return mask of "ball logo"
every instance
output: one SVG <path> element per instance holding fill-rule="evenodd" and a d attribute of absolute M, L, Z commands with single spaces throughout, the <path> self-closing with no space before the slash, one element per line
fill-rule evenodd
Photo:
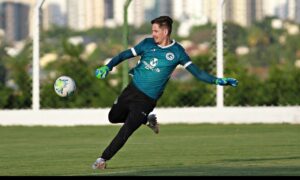
<path fill-rule="evenodd" d="M 170 52 L 166 54 L 166 59 L 170 61 L 174 60 L 175 59 L 175 55 L 172 53 Z"/>
<path fill-rule="evenodd" d="M 150 64 L 153 68 L 157 66 L 158 62 L 158 60 L 159 59 L 155 58 L 151 60 L 150 63 Z"/>
<path fill-rule="evenodd" d="M 157 58 L 153 58 L 153 60 L 152 58 L 148 64 L 146 61 L 142 61 L 142 62 L 145 66 L 145 69 L 157 72 L 159 73 L 160 71 L 160 69 L 155 67 L 158 65 L 158 59 Z"/>

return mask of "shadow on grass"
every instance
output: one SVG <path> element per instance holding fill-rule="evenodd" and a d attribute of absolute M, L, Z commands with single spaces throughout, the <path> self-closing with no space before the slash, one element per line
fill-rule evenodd
<path fill-rule="evenodd" d="M 294 156 L 292 157 L 282 157 L 266 158 L 256 158 L 240 159 L 226 159 L 221 162 L 254 162 L 265 161 L 280 160 L 295 160 L 300 159 L 300 157 L 298 156 Z"/>
<path fill-rule="evenodd" d="M 192 166 L 172 167 L 156 168 L 136 167 L 126 168 L 122 168 L 116 169 L 118 168 L 104 170 L 104 171 L 93 174 L 91 175 L 110 176 L 300 176 L 300 166 L 286 167 L 237 167 L 211 166 L 207 166 L 201 165 L 203 166 Z"/>

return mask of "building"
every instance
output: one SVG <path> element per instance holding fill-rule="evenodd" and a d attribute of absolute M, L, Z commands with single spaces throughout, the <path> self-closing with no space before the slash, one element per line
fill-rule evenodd
<path fill-rule="evenodd" d="M 104 1 L 102 0 L 67 0 L 67 14 L 68 26 L 73 29 L 76 30 L 85 30 L 94 27 L 102 27 L 104 24 L 104 14 L 105 16 L 104 9 Z"/>
<path fill-rule="evenodd" d="M 75 30 L 86 30 L 95 27 L 114 27 L 123 25 L 124 17 L 124 5 L 127 0 L 46 0 L 43 6 L 43 17 L 42 22 L 45 31 L 53 25 L 60 26 L 67 26 Z M 174 20 L 179 21 L 182 25 L 178 31 L 183 35 L 188 35 L 191 27 L 205 24 L 209 22 L 215 24 L 217 21 L 217 6 L 218 0 L 132 0 L 128 10 L 128 23 L 137 27 L 149 22 L 157 16 L 166 15 L 172 16 Z M 228 22 L 232 22 L 242 26 L 247 27 L 257 20 L 261 20 L 267 16 L 273 16 L 282 19 L 286 19 L 300 23 L 300 0 L 226 0 L 223 9 L 223 13 L 224 21 Z M 27 37 L 32 37 L 33 33 L 33 12 L 36 0 L 0 0 L 1 6 L 0 17 L 0 27 L 5 32 L 7 41 L 13 42 L 21 40 Z"/>
<path fill-rule="evenodd" d="M 300 0 L 290 0 L 286 3 L 288 3 L 288 19 L 291 20 L 295 21 L 296 23 L 300 23 Z"/>
<path fill-rule="evenodd" d="M 300 0 L 295 0 L 295 21 L 298 23 L 300 23 Z"/>
<path fill-rule="evenodd" d="M 30 13 L 30 8 L 31 7 L 26 4 L 19 2 L 8 1 L 0 4 L 1 11 L 1 15 L 0 28 L 4 30 L 5 34 L 5 41 L 9 43 L 12 43 L 26 39 L 29 35 L 30 19 L 29 15 Z"/>
<path fill-rule="evenodd" d="M 66 12 L 63 11 L 61 6 L 55 2 L 51 2 L 51 0 L 47 0 L 49 1 L 46 1 L 43 7 L 43 28 L 44 30 L 48 30 L 53 25 L 61 27 L 67 26 L 67 17 Z"/>
<path fill-rule="evenodd" d="M 256 20 L 256 0 L 229 0 L 231 1 L 226 1 L 225 10 L 225 18 L 227 22 L 233 22 L 238 24 L 244 27 L 249 26 Z"/>

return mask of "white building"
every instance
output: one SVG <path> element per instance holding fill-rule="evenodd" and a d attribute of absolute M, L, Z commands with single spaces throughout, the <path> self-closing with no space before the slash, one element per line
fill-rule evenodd
<path fill-rule="evenodd" d="M 61 26 L 67 26 L 67 15 L 65 10 L 64 10 L 62 5 L 56 1 L 52 0 L 46 0 L 43 6 L 43 26 L 44 30 L 45 30 L 49 29 L 52 25 Z M 67 2 L 65 1 L 60 1 L 63 2 Z"/>
<path fill-rule="evenodd" d="M 205 24 L 209 21 L 204 11 L 204 1 L 202 0 L 173 0 L 173 11 L 172 9 L 173 14 L 173 18 L 179 21 L 180 21 L 181 25 L 178 31 L 179 35 L 184 36 L 188 36 L 189 33 L 192 26 Z"/>
<path fill-rule="evenodd" d="M 85 30 L 94 27 L 102 27 L 104 24 L 104 1 L 102 0 L 67 0 L 67 10 L 68 24 L 70 28 L 77 30 Z"/>
<path fill-rule="evenodd" d="M 288 3 L 288 19 L 292 20 L 298 23 L 300 23 L 300 0 L 289 0 Z"/>

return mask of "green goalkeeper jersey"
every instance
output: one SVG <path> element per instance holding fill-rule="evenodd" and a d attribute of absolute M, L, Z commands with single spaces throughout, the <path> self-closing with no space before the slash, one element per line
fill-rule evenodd
<path fill-rule="evenodd" d="M 124 51 L 112 58 L 112 59 L 107 65 L 110 71 L 116 66 L 123 61 L 132 57 L 137 56 L 141 57 L 138 63 L 130 72 L 131 75 L 133 75 L 133 83 L 138 89 L 151 98 L 157 100 L 161 96 L 170 77 L 175 68 L 180 64 L 185 68 L 198 79 L 204 82 L 211 84 L 215 84 L 216 77 L 207 73 L 208 72 L 203 71 L 193 64 L 189 57 L 182 46 L 173 40 L 171 44 L 167 46 L 163 47 L 158 45 L 154 42 L 153 38 L 146 38 L 141 42 L 137 45 L 130 49 Z"/>
<path fill-rule="evenodd" d="M 180 64 L 186 67 L 192 63 L 189 57 L 182 46 L 173 40 L 171 44 L 164 47 L 160 46 L 155 43 L 153 38 L 147 38 L 131 49 L 134 56 L 140 56 L 141 58 L 136 66 L 130 72 L 133 76 L 133 82 L 137 88 L 153 99 L 157 99 L 161 96 L 170 77 L 176 66 Z"/>

